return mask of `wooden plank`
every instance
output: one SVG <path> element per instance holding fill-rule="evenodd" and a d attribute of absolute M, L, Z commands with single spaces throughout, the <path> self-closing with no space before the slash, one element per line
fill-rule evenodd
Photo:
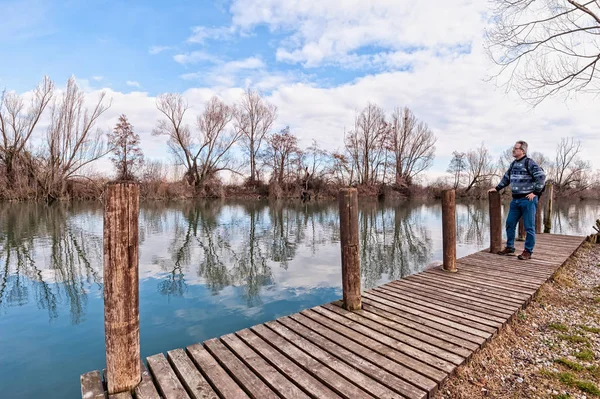
<path fill-rule="evenodd" d="M 108 396 L 108 399 L 132 399 L 132 397 L 131 393 L 127 392 L 122 392 L 114 394 Z"/>
<path fill-rule="evenodd" d="M 440 324 L 442 324 L 470 334 L 478 336 L 487 340 L 493 336 L 493 332 L 490 332 L 478 329 L 459 322 L 456 322 L 445 317 L 440 317 L 410 306 L 406 306 L 396 301 L 396 298 L 378 292 L 370 291 L 363 293 L 363 297 L 376 301 L 405 312 L 413 314 Z"/>
<path fill-rule="evenodd" d="M 525 300 L 529 299 L 535 290 L 527 288 L 514 287 L 499 281 L 488 282 L 478 278 L 464 275 L 458 273 L 450 275 L 447 275 L 442 271 L 438 269 L 428 269 L 426 273 L 429 275 L 432 274 L 436 274 L 452 280 L 464 282 L 482 287 L 504 293 L 505 295 L 509 295 L 513 298 L 518 299 Z"/>
<path fill-rule="evenodd" d="M 455 292 L 464 293 L 474 296 L 479 296 L 483 299 L 489 298 L 494 301 L 503 303 L 507 306 L 516 306 L 520 308 L 524 305 L 524 301 L 520 299 L 515 299 L 501 296 L 501 295 L 494 292 L 490 292 L 487 288 L 479 287 L 454 280 L 447 279 L 436 274 L 423 274 L 421 275 L 416 275 L 410 276 L 405 280 L 417 280 L 421 283 L 438 287 Z"/>
<path fill-rule="evenodd" d="M 414 294 L 418 295 L 428 301 L 434 301 L 441 300 L 460 305 L 466 308 L 476 310 L 482 312 L 487 312 L 490 314 L 508 319 L 512 316 L 516 308 L 512 311 L 501 308 L 493 304 L 481 302 L 477 302 L 446 293 L 442 292 L 431 287 L 417 284 L 413 282 L 403 281 L 390 282 L 389 285 Z"/>
<path fill-rule="evenodd" d="M 228 398 L 247 398 L 249 397 L 227 373 L 209 353 L 199 344 L 196 344 L 186 347 L 186 351 L 197 367 L 202 370 L 203 374 L 212 387 L 221 397 Z"/>
<path fill-rule="evenodd" d="M 399 317 L 404 318 L 450 335 L 476 344 L 481 347 L 486 342 L 487 338 L 472 334 L 458 329 L 451 325 L 449 326 L 442 323 L 438 323 L 435 319 L 431 320 L 411 313 L 395 306 L 393 303 L 382 298 L 376 297 L 371 298 L 367 295 L 363 294 L 363 302 L 373 307 L 392 314 Z"/>
<path fill-rule="evenodd" d="M 373 396 L 362 390 L 356 382 L 346 378 L 334 371 L 331 364 L 320 362 L 270 329 L 263 325 L 258 325 L 251 328 L 253 332 L 272 345 L 306 371 L 343 397 L 350 399 L 353 398 L 373 398 Z"/>
<path fill-rule="evenodd" d="M 172 366 L 173 369 L 191 397 L 194 399 L 219 399 L 218 396 L 187 354 L 183 349 L 177 349 L 167 352 L 167 358 Z"/>
<path fill-rule="evenodd" d="M 504 262 L 500 265 L 494 265 L 487 261 L 469 257 L 461 259 L 458 263 L 462 265 L 466 265 L 476 267 L 482 270 L 489 271 L 497 271 L 518 276 L 522 276 L 528 279 L 536 281 L 545 279 L 554 267 L 546 267 L 542 270 L 537 270 L 533 268 L 527 268 L 522 265 L 522 260 L 520 264 L 514 264 L 509 261 Z"/>
<path fill-rule="evenodd" d="M 105 394 L 104 387 L 102 383 L 102 379 L 101 374 L 99 370 L 95 370 L 81 375 L 80 378 L 80 385 L 81 389 L 82 399 L 106 399 Z"/>
<path fill-rule="evenodd" d="M 341 396 L 336 393 L 319 381 L 309 373 L 304 370 L 274 348 L 257 335 L 249 330 L 245 329 L 237 332 L 236 335 L 249 346 L 259 353 L 264 358 L 276 368 L 297 384 L 303 387 L 306 391 L 319 398 L 340 398 Z"/>
<path fill-rule="evenodd" d="M 277 399 L 280 397 L 272 391 L 263 381 L 242 362 L 222 343 L 218 339 L 214 338 L 204 342 L 205 347 L 220 364 L 224 369 L 228 370 L 229 373 L 244 390 L 254 399 Z"/>
<path fill-rule="evenodd" d="M 464 268 L 470 271 L 475 271 L 488 274 L 490 276 L 506 276 L 506 278 L 513 280 L 519 279 L 527 283 L 539 285 L 545 281 L 548 275 L 548 272 L 540 273 L 534 275 L 524 273 L 522 269 L 512 269 L 509 267 L 503 267 L 502 269 L 490 267 L 486 265 L 482 265 L 475 261 L 472 260 L 460 261 L 460 265 Z"/>
<path fill-rule="evenodd" d="M 413 385 L 427 392 L 431 395 L 437 391 L 438 384 L 433 380 L 408 368 L 402 363 L 403 357 L 397 356 L 395 351 L 387 349 L 383 346 L 368 338 L 360 339 L 361 336 L 353 331 L 337 324 L 313 312 L 306 312 L 313 317 L 308 317 L 301 313 L 289 316 L 290 318 L 331 341 L 336 343 L 354 354 L 375 364 L 381 367 L 388 372 Z M 357 341 L 351 338 L 357 338 L 361 341 Z"/>
<path fill-rule="evenodd" d="M 483 292 L 479 292 L 473 293 L 460 288 L 449 285 L 444 281 L 418 275 L 413 275 L 412 278 L 406 278 L 401 281 L 404 283 L 408 283 L 422 287 L 442 292 L 449 295 L 455 296 L 479 303 L 493 305 L 504 311 L 513 311 L 521 307 L 521 303 L 508 301 L 490 296 Z"/>
<path fill-rule="evenodd" d="M 276 369 L 266 362 L 263 358 L 250 348 L 234 334 L 228 334 L 221 337 L 221 341 L 245 363 L 252 371 L 258 375 L 275 391 L 283 398 L 298 399 L 307 399 L 310 397 Z"/>
<path fill-rule="evenodd" d="M 189 399 L 189 397 L 174 371 L 171 368 L 168 361 L 162 353 L 147 357 L 148 366 L 158 386 L 161 395 L 166 399 Z"/>
<path fill-rule="evenodd" d="M 475 321 L 476 318 L 463 313 L 459 315 L 449 309 L 443 310 L 438 310 L 426 304 L 422 306 L 404 299 L 399 295 L 383 289 L 376 288 L 368 292 L 371 294 L 383 297 L 394 302 L 428 314 L 449 320 L 477 330 L 487 332 L 493 334 L 497 332 L 499 326 L 491 326 L 490 323 L 479 321 Z"/>
<path fill-rule="evenodd" d="M 481 286 L 477 285 L 472 282 L 467 282 L 439 275 L 439 274 L 425 272 L 420 277 L 427 280 L 434 281 L 437 283 L 442 284 L 446 287 L 458 289 L 462 292 L 468 292 L 474 294 L 484 294 L 490 297 L 501 300 L 507 303 L 512 303 L 521 306 L 525 303 L 525 298 L 514 298 L 508 295 L 502 295 L 502 293 L 497 290 L 487 286 Z"/>
<path fill-rule="evenodd" d="M 424 324 L 417 323 L 409 319 L 403 317 L 383 310 L 369 304 L 363 304 L 363 308 L 362 312 L 365 313 L 365 317 L 370 317 L 377 316 L 387 319 L 400 326 L 403 326 L 417 333 L 422 333 L 440 340 L 449 344 L 449 348 L 459 347 L 468 352 L 471 353 L 481 347 L 478 344 L 434 328 L 428 326 Z M 465 352 L 456 352 L 457 354 L 461 355 Z"/>
<path fill-rule="evenodd" d="M 377 340 L 371 338 L 335 321 L 330 318 L 318 313 L 311 309 L 300 313 L 346 337 L 366 347 L 371 350 L 379 353 L 426 377 L 430 380 L 440 383 L 444 381 L 449 374 L 433 366 L 424 363 Z M 420 387 L 425 388 L 424 386 L 418 385 Z"/>
<path fill-rule="evenodd" d="M 418 294 L 413 293 L 407 290 L 389 285 L 385 285 L 378 288 L 394 294 L 406 301 L 418 304 L 422 304 L 427 307 L 433 309 L 456 315 L 463 318 L 476 321 L 480 323 L 494 327 L 500 327 L 506 322 L 506 318 L 497 316 L 480 310 L 476 310 L 457 304 L 448 301 L 441 304 L 438 300 L 435 304 L 431 299 Z"/>
<path fill-rule="evenodd" d="M 351 378 L 361 382 L 361 386 L 377 397 L 386 398 L 396 398 L 398 393 L 406 397 L 427 398 L 427 393 L 404 381 L 371 362 L 360 357 L 339 345 L 327 339 L 290 318 L 285 317 L 279 319 L 275 322 L 267 322 L 267 326 L 295 344 L 300 345 L 321 361 L 326 359 L 327 353 L 335 356 L 340 360 L 327 360 L 328 364 L 332 364 L 337 371 L 347 375 Z M 362 380 L 361 373 L 373 379 Z M 319 347 L 323 351 L 317 351 Z"/>
<path fill-rule="evenodd" d="M 466 275 L 482 279 L 482 280 L 495 282 L 499 281 L 514 287 L 520 287 L 532 290 L 537 290 L 544 281 L 543 278 L 537 278 L 535 282 L 529 280 L 526 276 L 518 275 L 514 273 L 509 273 L 501 271 L 487 270 L 478 269 L 476 266 L 468 265 L 463 265 L 464 267 L 460 271 L 462 275 Z"/>
<path fill-rule="evenodd" d="M 472 355 L 473 351 L 439 338 L 437 336 L 424 333 L 414 328 L 409 328 L 402 324 L 391 320 L 389 318 L 381 316 L 376 313 L 361 310 L 359 311 L 355 311 L 355 313 L 366 319 L 370 320 L 391 329 L 404 334 L 420 341 L 427 343 L 443 350 L 457 355 L 462 359 L 467 359 Z M 332 305 L 338 308 L 342 307 L 336 302 L 322 306 L 329 309 Z"/>
<path fill-rule="evenodd" d="M 391 322 L 384 320 L 376 320 L 372 317 L 367 317 L 361 312 L 348 312 L 341 308 L 331 304 L 326 304 L 321 307 L 313 309 L 316 311 L 323 308 L 335 313 L 361 325 L 365 327 L 364 331 L 375 330 L 375 336 L 385 338 L 385 341 L 390 341 L 393 347 L 403 348 L 408 344 L 408 351 L 410 355 L 418 359 L 445 370 L 447 367 L 449 373 L 456 368 L 454 365 L 460 365 L 465 361 L 467 356 L 462 356 L 434 345 L 430 341 L 426 336 L 422 336 L 423 339 L 418 339 L 413 335 L 404 333 L 390 327 Z M 443 360 L 438 367 L 435 363 Z M 363 331 L 363 327 L 359 328 Z"/>
<path fill-rule="evenodd" d="M 136 399 L 161 399 L 152 379 L 152 377 L 143 362 L 144 361 L 140 361 L 141 377 L 141 381 L 138 385 L 134 390 L 134 394 Z"/>

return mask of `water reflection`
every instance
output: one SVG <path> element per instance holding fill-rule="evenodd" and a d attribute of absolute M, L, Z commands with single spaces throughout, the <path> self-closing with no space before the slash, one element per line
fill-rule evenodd
<path fill-rule="evenodd" d="M 158 293 L 168 299 L 185 298 L 191 285 L 203 285 L 215 296 L 227 288 L 234 286 L 247 307 L 262 305 L 265 290 L 278 286 L 310 288 L 317 286 L 339 287 L 339 225 L 337 204 L 333 202 L 292 203 L 251 201 L 242 202 L 205 201 L 196 203 L 163 204 L 155 203 L 143 204 L 140 213 L 140 274 L 143 281 L 152 281 Z M 1 204 L 0 212 L 0 315 L 33 302 L 52 321 L 68 308 L 71 324 L 78 324 L 84 320 L 90 292 L 102 296 L 102 207 L 99 202 L 46 205 L 33 204 Z M 361 200 L 359 219 L 361 263 L 363 286 L 367 288 L 420 271 L 428 264 L 441 259 L 441 206 L 437 203 L 385 203 Z M 489 239 L 487 202 L 457 204 L 457 240 L 469 253 L 486 246 Z M 556 202 L 553 214 L 553 231 L 571 234 L 587 234 L 590 226 L 600 213 L 600 204 Z"/>

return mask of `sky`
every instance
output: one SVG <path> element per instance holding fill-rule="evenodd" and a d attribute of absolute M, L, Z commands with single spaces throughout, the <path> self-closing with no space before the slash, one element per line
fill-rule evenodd
<path fill-rule="evenodd" d="M 109 1 L 59 0 L 0 0 L 0 60 L 0 88 L 27 94 L 47 74 L 60 89 L 72 75 L 91 101 L 104 91 L 113 103 L 97 124 L 107 131 L 116 125 L 119 114 L 125 114 L 141 137 L 142 148 L 147 158 L 170 161 L 165 138 L 150 135 L 159 117 L 155 104 L 157 94 L 168 92 L 182 93 L 191 107 L 188 120 L 191 125 L 209 98 L 215 94 L 231 105 L 238 100 L 246 87 L 256 89 L 279 108 L 274 131 L 287 126 L 299 137 L 301 146 L 308 146 L 315 139 L 321 148 L 329 150 L 342 149 L 344 132 L 352 127 L 355 115 L 370 102 L 379 104 L 389 116 L 394 108 L 408 106 L 419 120 L 426 122 L 437 137 L 436 160 L 427 175 L 432 179 L 444 174 L 454 151 L 467 151 L 484 144 L 495 157 L 518 140 L 528 141 L 530 151 L 540 151 L 553 158 L 557 143 L 564 137 L 574 137 L 582 142 L 582 157 L 591 161 L 594 168 L 599 168 L 600 139 L 597 120 L 600 99 L 584 94 L 549 99 L 534 108 L 490 79 L 498 72 L 483 50 L 484 36 L 490 13 L 488 2 L 479 0 L 434 0 L 427 2 L 396 0 L 219 0 L 209 1 L 175 0 L 168 2 L 152 0 Z M 43 122 L 35 134 L 43 134 Z"/>

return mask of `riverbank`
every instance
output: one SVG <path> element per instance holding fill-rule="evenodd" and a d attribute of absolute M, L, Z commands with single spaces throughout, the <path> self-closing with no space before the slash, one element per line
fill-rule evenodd
<path fill-rule="evenodd" d="M 543 286 L 535 300 L 524 310 L 515 319 L 495 340 L 474 356 L 470 362 L 441 387 L 434 399 L 511 398 L 552 398 L 559 399 L 600 397 L 600 246 L 586 243 L 557 274 L 554 279 Z"/>

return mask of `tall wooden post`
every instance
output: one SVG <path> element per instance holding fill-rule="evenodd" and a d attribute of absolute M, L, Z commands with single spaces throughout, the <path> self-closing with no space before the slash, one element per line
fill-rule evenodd
<path fill-rule="evenodd" d="M 521 217 L 518 224 L 518 230 L 517 241 L 525 241 L 526 236 L 524 224 L 524 219 L 525 218 Z"/>
<path fill-rule="evenodd" d="M 361 280 L 359 250 L 358 221 L 358 207 L 357 190 L 353 188 L 340 189 L 338 196 L 340 215 L 340 230 L 341 246 L 342 268 L 343 301 L 345 310 L 358 310 L 362 308 L 361 297 Z"/>
<path fill-rule="evenodd" d="M 552 217 L 553 195 L 553 183 L 548 183 L 546 187 L 545 194 L 544 196 L 547 196 L 547 201 L 545 206 L 544 219 L 544 233 L 551 233 L 552 222 L 551 215 Z"/>
<path fill-rule="evenodd" d="M 490 228 L 490 252 L 495 253 L 502 250 L 502 226 L 501 203 L 500 193 L 496 191 L 488 192 L 489 196 L 489 206 Z"/>
<path fill-rule="evenodd" d="M 457 272 L 456 261 L 456 233 L 455 190 L 451 189 L 442 191 L 442 224 L 443 246 L 443 270 L 450 272 Z"/>
<path fill-rule="evenodd" d="M 538 197 L 538 203 L 536 208 L 535 223 L 535 230 L 536 234 L 541 234 L 542 232 L 542 221 L 543 217 L 542 214 L 542 205 L 541 200 L 540 202 Z"/>
<path fill-rule="evenodd" d="M 131 390 L 141 381 L 140 359 L 139 296 L 138 243 L 139 185 L 132 182 L 108 183 L 104 196 L 104 303 L 107 383 L 108 395 Z"/>

